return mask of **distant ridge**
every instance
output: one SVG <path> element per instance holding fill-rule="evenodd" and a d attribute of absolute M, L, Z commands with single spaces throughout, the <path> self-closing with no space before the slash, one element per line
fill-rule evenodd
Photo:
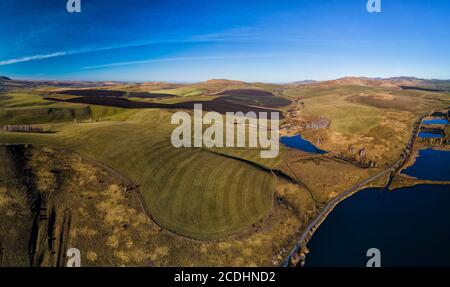
<path fill-rule="evenodd" d="M 210 84 L 241 84 L 245 83 L 245 82 L 237 80 L 221 79 L 212 79 L 208 80 L 201 83 Z"/>
<path fill-rule="evenodd" d="M 298 81 L 290 83 L 293 85 L 298 85 L 296 86 L 302 85 L 313 84 L 318 82 L 314 80 L 301 80 L 303 81 Z"/>
<path fill-rule="evenodd" d="M 328 87 L 333 86 L 361 86 L 384 87 L 395 87 L 403 89 L 417 90 L 428 91 L 437 91 L 435 92 L 444 91 L 450 91 L 450 80 L 444 80 L 424 79 L 413 77 L 399 76 L 401 77 L 381 78 L 357 77 L 345 77 L 333 80 L 323 81 L 310 84 L 304 84 L 304 85 Z"/>
<path fill-rule="evenodd" d="M 352 76 L 331 80 L 320 81 L 310 80 L 304 80 L 281 84 L 258 82 L 246 82 L 237 80 L 219 79 L 213 79 L 201 82 L 193 83 L 149 82 L 131 82 L 109 81 L 85 81 L 79 80 L 69 81 L 65 80 L 61 81 L 57 80 L 17 80 L 4 76 L 0 76 L 0 87 L 2 91 L 11 89 L 24 88 L 33 88 L 43 86 L 50 86 L 56 88 L 76 88 L 109 87 L 131 88 L 135 91 L 146 92 L 150 91 L 173 90 L 180 95 L 190 95 L 195 94 L 199 95 L 206 94 L 212 95 L 218 93 L 228 90 L 241 89 L 267 89 L 273 92 L 278 92 L 287 87 L 294 87 L 303 88 L 314 87 L 353 86 L 365 86 L 387 88 L 396 88 L 406 90 L 415 90 L 429 92 L 450 92 L 450 80 L 424 79 L 416 77 L 402 76 L 386 78 L 376 77 L 362 77 Z"/>

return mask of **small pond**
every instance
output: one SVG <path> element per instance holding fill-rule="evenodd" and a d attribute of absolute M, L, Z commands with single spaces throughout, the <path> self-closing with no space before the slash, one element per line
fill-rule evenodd
<path fill-rule="evenodd" d="M 419 132 L 419 137 L 422 138 L 443 138 L 443 135 L 440 133 L 423 132 Z"/>
<path fill-rule="evenodd" d="M 444 125 L 449 124 L 449 121 L 447 119 L 439 118 L 434 118 L 429 120 L 425 120 L 424 119 L 423 124 L 429 125 L 427 124 L 435 124 Z"/>
<path fill-rule="evenodd" d="M 328 153 L 327 152 L 318 148 L 310 142 L 302 138 L 301 135 L 296 135 L 291 137 L 285 136 L 287 137 L 281 137 L 281 143 L 288 147 L 300 150 L 311 153 L 322 154 Z"/>

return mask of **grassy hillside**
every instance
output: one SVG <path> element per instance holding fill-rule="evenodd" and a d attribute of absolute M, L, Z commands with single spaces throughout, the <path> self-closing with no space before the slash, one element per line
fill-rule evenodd
<path fill-rule="evenodd" d="M 45 147 L 29 146 L 0 146 L 0 238 L 1 246 L 0 267 L 35 266 L 51 267 L 65 265 L 67 248 L 74 246 L 80 250 L 82 266 L 147 266 L 155 263 L 158 252 L 153 245 L 147 244 L 151 237 L 151 230 L 154 225 L 146 215 L 136 193 L 130 191 L 130 187 L 118 174 L 97 164 L 83 159 L 77 155 Z"/>
<path fill-rule="evenodd" d="M 13 124 L 38 124 L 61 123 L 63 122 L 114 119 L 124 119 L 133 112 L 127 110 L 113 107 L 93 106 L 65 103 L 57 103 L 43 99 L 39 94 L 35 93 L 13 92 L 0 95 L 0 125 Z"/>
<path fill-rule="evenodd" d="M 271 173 L 244 162 L 200 149 L 175 149 L 170 142 L 171 125 L 169 112 L 157 110 L 142 110 L 130 116 L 127 121 L 113 121 L 86 123 L 71 123 L 60 126 L 55 134 L 25 134 L 0 132 L 0 143 L 35 143 L 55 146 L 74 151 L 82 155 L 107 164 L 127 176 L 138 185 L 152 217 L 163 227 L 182 235 L 199 239 L 212 239 L 235 233 L 249 226 L 266 215 L 272 206 L 275 179 Z"/>
<path fill-rule="evenodd" d="M 325 118 L 330 124 L 318 130 L 299 128 L 293 130 L 331 153 L 323 157 L 281 147 L 278 158 L 261 159 L 259 149 L 219 148 L 174 148 L 169 139 L 174 126 L 170 124 L 172 114 L 180 109 L 131 109 L 95 104 L 54 101 L 42 99 L 50 94 L 58 100 L 68 100 L 75 96 L 59 94 L 69 87 L 41 87 L 34 89 L 0 94 L 0 125 L 36 124 L 50 129 L 53 133 L 17 133 L 0 131 L 0 144 L 27 143 L 56 147 L 75 152 L 85 161 L 94 160 L 112 167 L 137 185 L 140 198 L 133 199 L 135 212 L 125 208 L 129 203 L 117 187 L 100 196 L 83 183 L 102 184 L 101 170 L 96 170 L 96 178 L 88 176 L 92 172 L 85 164 L 79 165 L 78 160 L 68 161 L 77 174 L 63 174 L 61 178 L 72 183 L 63 189 L 80 198 L 79 205 L 91 204 L 84 196 L 106 199 L 90 210 L 98 209 L 102 217 L 90 217 L 89 227 L 76 232 L 82 242 L 88 242 L 89 255 L 85 258 L 91 266 L 116 264 L 123 265 L 147 264 L 168 266 L 278 265 L 297 238 L 298 231 L 303 229 L 317 213 L 319 207 L 346 189 L 379 171 L 387 164 L 398 159 L 409 137 L 414 120 L 421 113 L 450 105 L 448 94 L 434 92 L 402 90 L 392 86 L 350 85 L 346 84 L 276 85 L 257 83 L 252 84 L 235 81 L 216 80 L 190 85 L 177 85 L 158 83 L 129 84 L 86 88 L 126 91 L 126 99 L 133 102 L 174 104 L 195 101 L 209 101 L 213 106 L 219 97 L 225 102 L 262 107 L 278 106 L 286 114 L 293 113 L 280 121 L 295 124 Z M 55 177 L 53 166 L 66 165 L 55 162 L 47 167 L 44 163 L 53 157 L 65 157 L 65 152 L 52 153 L 43 148 L 35 148 L 35 156 L 38 162 L 34 169 L 45 180 Z M 4 202 L 11 202 L 11 193 L 16 183 L 10 181 L 7 187 L 0 181 L 0 213 L 4 218 L 9 211 Z M 364 168 L 335 158 L 340 157 L 353 162 L 372 160 L 378 163 L 375 168 Z M 135 216 L 139 216 L 140 231 L 127 230 Z M 5 174 L 14 162 L 6 159 L 0 167 L 0 173 Z M 144 218 L 143 210 L 135 213 L 140 200 L 153 221 Z M 175 94 L 171 97 L 148 97 L 148 92 Z M 78 210 L 74 216 L 86 220 L 86 213 Z M 25 252 L 25 242 L 17 241 L 20 252 Z M 93 227 L 97 224 L 103 229 L 99 234 Z M 9 244 L 14 241 L 14 237 L 7 237 Z M 362 149 L 366 158 L 359 156 Z"/>
<path fill-rule="evenodd" d="M 288 87 L 283 94 L 302 104 L 298 108 L 298 114 L 289 118 L 288 122 L 295 124 L 313 121 L 323 117 L 331 124 L 325 129 L 300 131 L 305 137 L 315 143 L 320 142 L 321 148 L 348 159 L 362 160 L 357 153 L 364 149 L 366 162 L 371 161 L 376 163 L 380 166 L 387 166 L 402 154 L 410 135 L 411 128 L 416 118 L 423 113 L 448 107 L 450 103 L 450 94 L 424 91 L 408 91 L 400 89 L 391 82 L 376 81 L 377 86 L 358 79 L 342 80 L 318 83 L 304 86 Z"/>

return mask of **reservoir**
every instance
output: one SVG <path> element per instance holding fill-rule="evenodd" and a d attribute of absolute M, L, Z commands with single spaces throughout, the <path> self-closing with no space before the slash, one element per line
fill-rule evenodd
<path fill-rule="evenodd" d="M 429 120 L 425 120 L 424 119 L 423 124 L 429 125 L 427 124 L 437 124 L 442 125 L 449 124 L 449 121 L 445 119 L 440 118 L 436 118 L 434 119 Z"/>
<path fill-rule="evenodd" d="M 450 218 L 450 185 L 420 185 L 411 187 L 389 191 L 385 189 L 370 188 L 359 192 L 340 203 L 318 229 L 307 246 L 312 251 L 307 255 L 305 266 L 323 266 L 327 267 L 342 266 L 348 266 L 365 267 L 368 259 L 365 254 L 369 248 L 378 248 L 381 253 L 381 266 L 450 266 L 450 222 L 447 218 Z"/>
<path fill-rule="evenodd" d="M 302 138 L 301 135 L 294 135 L 296 136 L 286 137 L 281 137 L 281 143 L 288 147 L 300 150 L 311 153 L 322 154 L 328 153 L 327 152 L 318 148 L 310 142 Z"/>
<path fill-rule="evenodd" d="M 440 133 L 423 132 L 419 132 L 419 137 L 422 138 L 443 138 L 443 135 Z"/>
<path fill-rule="evenodd" d="M 307 256 L 305 266 L 315 267 L 320 266 L 357 266 L 364 267 L 369 259 L 366 255 L 367 250 L 371 248 L 378 248 L 381 253 L 381 266 L 450 266 L 450 207 L 450 185 L 419 185 L 390 191 L 385 188 L 366 188 L 338 204 L 316 231 L 308 245 L 310 252 Z M 423 150 L 414 165 L 407 170 L 408 174 L 423 178 L 449 180 L 450 152 L 444 152 L 429 150 Z"/>
<path fill-rule="evenodd" d="M 428 180 L 441 181 L 450 180 L 450 152 L 446 151 L 442 151 L 430 149 L 419 150 L 419 155 L 416 159 L 415 163 L 411 166 L 404 170 L 402 173 L 420 179 Z"/>

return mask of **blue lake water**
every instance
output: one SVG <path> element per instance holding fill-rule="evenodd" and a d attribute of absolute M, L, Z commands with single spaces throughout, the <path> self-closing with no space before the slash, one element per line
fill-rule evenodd
<path fill-rule="evenodd" d="M 421 185 L 390 191 L 383 189 L 371 188 L 361 191 L 340 203 L 318 229 L 308 244 L 310 251 L 306 258 L 306 266 L 350 266 L 365 267 L 368 259 L 365 254 L 369 248 L 378 248 L 381 253 L 381 266 L 450 266 L 450 207 L 450 186 L 440 185 Z"/>
<path fill-rule="evenodd" d="M 308 245 L 310 252 L 306 258 L 306 266 L 365 266 L 368 260 L 366 253 L 369 248 L 378 248 L 381 252 L 381 266 L 450 266 L 450 185 L 419 185 L 390 191 L 383 188 L 369 188 L 361 191 L 340 203 L 329 215 L 313 236 Z M 444 152 L 429 150 L 423 150 L 413 167 L 407 172 L 421 178 L 450 180 L 450 152 Z"/>
<path fill-rule="evenodd" d="M 425 120 L 424 119 L 423 124 L 449 124 L 449 121 L 445 119 L 440 118 L 436 118 L 434 119 L 429 120 Z"/>
<path fill-rule="evenodd" d="M 302 138 L 301 135 L 294 135 L 296 136 L 286 137 L 281 137 L 281 143 L 288 147 L 298 149 L 306 152 L 319 154 L 323 154 L 327 153 L 327 152 L 318 148 L 310 142 Z"/>
<path fill-rule="evenodd" d="M 416 159 L 415 163 L 411 166 L 401 172 L 403 173 L 420 179 L 433 180 L 437 181 L 442 180 L 450 180 L 450 152 L 446 151 L 441 151 L 430 149 L 420 150 L 419 155 Z"/>
<path fill-rule="evenodd" d="M 443 135 L 439 133 L 440 134 L 436 133 L 422 132 L 419 132 L 419 137 L 422 138 L 443 138 Z"/>

